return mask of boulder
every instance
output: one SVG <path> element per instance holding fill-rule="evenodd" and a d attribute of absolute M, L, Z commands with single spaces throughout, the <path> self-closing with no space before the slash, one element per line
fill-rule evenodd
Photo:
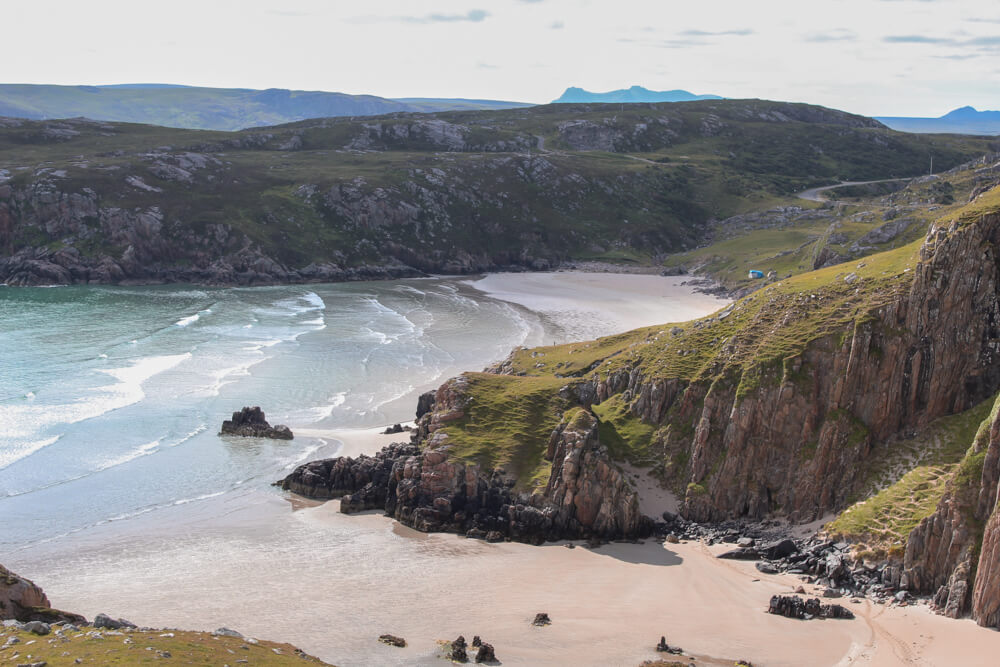
<path fill-rule="evenodd" d="M 537 613 L 532 622 L 533 625 L 538 626 L 543 626 L 550 625 L 552 621 L 547 613 Z"/>
<path fill-rule="evenodd" d="M 405 648 L 407 644 L 404 638 L 388 634 L 382 634 L 379 638 L 380 642 L 394 647 Z"/>
<path fill-rule="evenodd" d="M 232 419 L 224 421 L 221 428 L 220 435 L 235 435 L 239 436 L 290 440 L 294 438 L 292 432 L 287 426 L 281 425 L 271 426 L 266 420 L 261 407 L 245 407 L 232 415 Z"/>
<path fill-rule="evenodd" d="M 451 645 L 450 660 L 457 662 L 464 663 L 468 661 L 467 646 L 464 636 L 460 635 Z"/>
<path fill-rule="evenodd" d="M 478 648 L 475 658 L 475 663 L 493 663 L 497 661 L 495 654 L 494 648 L 490 643 L 482 642 Z"/>

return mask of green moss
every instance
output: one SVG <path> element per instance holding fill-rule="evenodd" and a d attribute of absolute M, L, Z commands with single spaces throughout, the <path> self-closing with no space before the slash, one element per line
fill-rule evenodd
<path fill-rule="evenodd" d="M 701 496 L 707 494 L 707 489 L 702 485 L 697 483 L 691 482 L 686 487 L 688 495 L 693 496 Z"/>
<path fill-rule="evenodd" d="M 644 422 L 630 412 L 629 407 L 622 399 L 621 395 L 616 395 L 592 407 L 599 420 L 599 435 L 601 443 L 606 446 L 612 459 L 627 461 L 636 465 L 644 466 L 653 465 L 656 461 L 654 449 L 654 435 L 658 427 Z"/>
<path fill-rule="evenodd" d="M 867 499 L 854 504 L 824 528 L 828 531 L 885 548 L 904 545 L 908 535 L 922 519 L 933 513 L 947 490 L 960 495 L 979 486 L 990 426 L 1000 407 L 1000 395 L 985 401 L 965 412 L 938 419 L 916 437 L 883 446 L 872 454 L 878 464 L 870 474 L 873 479 L 884 479 L 886 465 L 897 471 L 900 466 L 909 466 L 909 471 Z M 975 524 L 974 518 L 969 516 L 970 525 Z"/>
<path fill-rule="evenodd" d="M 131 630 L 125 632 L 125 637 L 103 633 L 103 638 L 88 637 L 85 632 L 65 632 L 65 638 L 49 644 L 50 636 L 40 637 L 24 631 L 0 628 L 0 637 L 18 637 L 21 643 L 6 653 L 20 652 L 19 657 L 10 664 L 45 662 L 51 667 L 71 666 L 77 664 L 122 666 L 172 664 L 221 665 L 243 660 L 250 664 L 265 667 L 281 667 L 303 665 L 329 665 L 300 651 L 293 646 L 262 640 L 252 644 L 241 637 L 215 636 L 206 632 L 172 630 L 168 632 Z M 126 637 L 130 643 L 123 643 Z"/>
<path fill-rule="evenodd" d="M 480 464 L 487 468 L 503 467 L 517 476 L 520 487 L 544 486 L 550 466 L 544 458 L 550 436 L 562 419 L 569 402 L 557 394 L 566 381 L 556 378 L 540 378 L 478 373 L 467 373 L 462 376 L 468 383 L 466 391 L 469 398 L 469 403 L 462 418 L 448 423 L 441 430 L 448 435 L 448 444 L 452 446 L 452 457 Z"/>

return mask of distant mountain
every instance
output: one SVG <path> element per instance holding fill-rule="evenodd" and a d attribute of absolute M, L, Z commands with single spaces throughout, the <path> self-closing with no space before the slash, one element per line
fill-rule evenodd
<path fill-rule="evenodd" d="M 979 135 L 1000 135 L 1000 111 L 979 111 L 969 105 L 954 110 L 938 118 L 900 117 L 875 117 L 881 122 L 891 128 L 900 131 L 916 133 L 949 133 Z"/>
<path fill-rule="evenodd" d="M 190 129 L 235 130 L 251 127 L 281 124 L 318 117 L 363 116 L 399 112 L 500 109 L 531 105 L 504 101 L 432 99 L 395 100 L 369 95 L 352 95 L 341 93 L 271 89 L 264 90 L 198 87 L 149 83 L 102 86 L 77 86 L 0 84 L 0 115 L 40 120 L 57 118 L 86 117 L 98 120 L 140 123 Z"/>
<path fill-rule="evenodd" d="M 552 103 L 625 103 L 648 102 L 675 102 L 711 99 L 724 99 L 716 95 L 696 95 L 685 90 L 653 91 L 640 86 L 633 86 L 627 89 L 623 89 L 602 93 L 591 92 L 577 87 L 570 87 L 557 99 Z"/>

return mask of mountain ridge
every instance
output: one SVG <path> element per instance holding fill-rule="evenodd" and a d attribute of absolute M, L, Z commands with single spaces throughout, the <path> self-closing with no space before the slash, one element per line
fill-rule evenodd
<path fill-rule="evenodd" d="M 1000 135 L 1000 111 L 992 111 L 988 110 L 980 111 L 971 106 L 962 106 L 936 118 L 912 117 L 891 117 L 875 116 L 874 118 L 891 128 L 899 131 L 917 133 L 950 133 L 980 135 Z"/>
<path fill-rule="evenodd" d="M 638 85 L 634 85 L 629 88 L 605 92 L 593 92 L 577 87 L 568 87 L 560 97 L 551 103 L 622 103 L 657 102 L 677 102 L 716 99 L 724 99 L 716 95 L 697 95 L 684 90 L 678 89 L 667 91 L 653 91 Z"/>
<path fill-rule="evenodd" d="M 269 126 L 317 117 L 367 116 L 395 112 L 430 112 L 457 109 L 493 109 L 529 106 L 523 103 L 501 101 L 434 98 L 389 99 L 372 95 L 357 95 L 335 92 L 280 89 L 213 88 L 170 84 L 143 83 L 94 86 L 74 86 L 19 84 L 0 84 L 0 115 L 37 120 L 82 117 L 111 122 L 130 122 L 180 128 L 230 131 L 259 126 Z"/>

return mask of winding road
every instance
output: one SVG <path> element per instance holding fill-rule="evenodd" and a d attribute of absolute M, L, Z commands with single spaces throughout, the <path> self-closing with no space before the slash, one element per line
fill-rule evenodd
<path fill-rule="evenodd" d="M 805 191 L 795 194 L 799 198 L 816 202 L 822 202 L 831 201 L 822 197 L 821 193 L 841 187 L 893 182 L 909 181 L 914 179 L 910 177 L 908 178 L 900 178 L 853 182 L 842 182 L 838 184 L 809 189 Z"/>

